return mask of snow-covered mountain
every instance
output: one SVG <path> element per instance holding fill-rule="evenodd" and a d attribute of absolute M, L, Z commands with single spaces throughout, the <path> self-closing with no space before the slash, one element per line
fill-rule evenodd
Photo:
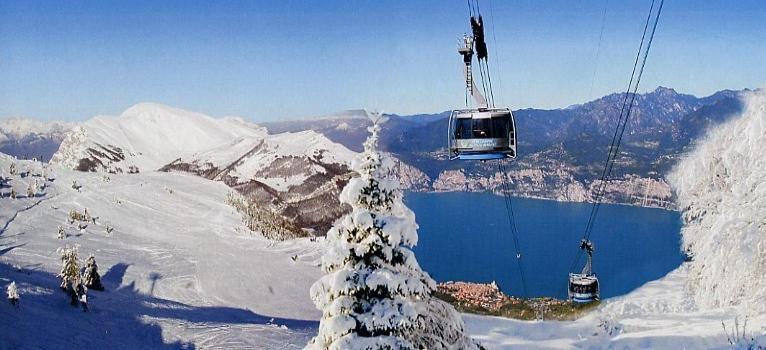
<path fill-rule="evenodd" d="M 347 209 L 337 203 L 337 195 L 350 174 L 349 165 L 355 153 L 314 131 L 307 131 L 269 135 L 266 129 L 238 118 L 217 119 L 206 115 L 152 103 L 141 103 L 130 108 L 117 117 L 101 116 L 91 119 L 76 127 L 69 133 L 52 159 L 52 163 L 80 171 L 98 171 L 118 173 L 133 173 L 159 170 L 189 172 L 209 179 L 223 182 L 241 194 L 302 227 L 324 229 Z"/>
<path fill-rule="evenodd" d="M 45 161 L 49 160 L 53 154 L 57 151 L 65 135 L 74 125 L 73 123 L 54 121 L 47 122 L 34 119 L 15 117 L 17 118 L 10 118 L 0 119 L 0 152 L 8 154 L 12 154 L 22 158 L 39 158 Z"/>
<path fill-rule="evenodd" d="M 266 134 L 266 130 L 237 118 L 215 119 L 206 115 L 153 103 L 140 103 L 126 110 L 119 116 L 97 116 L 75 127 L 67 134 L 58 151 L 52 158 L 52 162 L 66 167 L 83 171 L 100 171 L 127 172 L 129 167 L 134 166 L 140 171 L 149 171 L 156 170 L 178 158 L 224 145 L 235 139 L 244 137 L 263 138 Z"/>

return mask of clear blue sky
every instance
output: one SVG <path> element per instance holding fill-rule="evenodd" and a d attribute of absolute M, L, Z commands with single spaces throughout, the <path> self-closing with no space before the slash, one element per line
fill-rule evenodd
<path fill-rule="evenodd" d="M 460 106 L 463 101 L 461 62 L 456 50 L 458 36 L 469 30 L 465 0 L 395 1 L 227 1 L 220 4 L 204 1 L 0 1 L 0 117 L 23 116 L 45 119 L 83 120 L 97 114 L 117 114 L 137 102 L 154 101 L 218 116 L 237 115 L 260 121 L 326 114 L 339 110 L 364 107 L 394 113 L 437 112 Z M 539 1 L 480 1 L 485 18 L 497 100 L 514 108 L 558 108 L 590 100 L 605 94 L 624 90 L 650 0 Z M 766 1 L 706 1 L 667 0 L 642 85 L 642 91 L 661 85 L 702 96 L 726 88 L 762 87 L 766 82 Z M 602 14 L 606 6 L 606 21 L 599 59 L 596 55 Z"/>

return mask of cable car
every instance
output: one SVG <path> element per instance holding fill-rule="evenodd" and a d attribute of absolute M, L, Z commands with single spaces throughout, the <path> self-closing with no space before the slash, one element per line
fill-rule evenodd
<path fill-rule="evenodd" d="M 593 246 L 591 242 L 584 239 L 581 243 L 580 248 L 586 251 L 587 255 L 587 261 L 581 273 L 569 273 L 568 297 L 572 302 L 579 303 L 588 303 L 599 300 L 599 282 L 597 277 L 592 271 L 592 260 Z"/>
<path fill-rule="evenodd" d="M 466 91 L 466 109 L 453 110 L 450 116 L 447 136 L 448 140 L 449 159 L 478 160 L 516 158 L 516 127 L 513 115 L 509 108 L 495 108 L 491 82 L 487 60 L 487 49 L 484 40 L 483 20 L 479 14 L 478 18 L 471 16 L 471 23 L 473 36 L 464 35 L 462 43 L 458 48 L 458 53 L 462 56 Z M 476 53 L 481 74 L 481 82 L 485 95 L 475 85 L 472 70 L 473 54 Z M 469 108 L 467 95 L 471 96 L 475 102 L 475 108 Z"/>
<path fill-rule="evenodd" d="M 448 140 L 450 159 L 477 160 L 485 160 L 511 158 L 516 158 L 516 144 L 515 123 L 511 109 L 480 109 L 466 109 L 453 111 L 450 116 L 448 132 Z"/>

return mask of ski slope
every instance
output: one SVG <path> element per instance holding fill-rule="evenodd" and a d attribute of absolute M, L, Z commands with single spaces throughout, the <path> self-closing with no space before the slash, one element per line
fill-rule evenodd
<path fill-rule="evenodd" d="M 314 333 L 319 313 L 308 298 L 308 288 L 319 276 L 319 244 L 300 240 L 275 244 L 247 232 L 241 227 L 239 215 L 223 202 L 229 190 L 224 184 L 188 175 L 169 173 L 113 176 L 105 183 L 103 174 L 79 173 L 57 168 L 52 172 L 56 178 L 41 198 L 0 199 L 0 228 L 5 227 L 0 235 L 0 286 L 16 280 L 22 298 L 20 307 L 14 311 L 8 303 L 0 303 L 0 349 L 61 348 L 65 347 L 127 349 L 152 348 L 177 348 L 184 344 L 192 344 L 199 348 L 301 348 Z M 90 313 L 69 306 L 56 277 L 61 264 L 56 249 L 65 245 L 79 245 L 81 260 L 95 254 L 107 292 L 89 292 Z M 70 209 L 84 210 L 97 218 L 97 225 L 90 224 L 83 232 L 66 221 Z M 12 176 L 11 185 L 20 193 L 25 193 L 30 177 Z M 58 225 L 64 226 L 69 237 L 63 240 L 56 239 Z M 10 158 L 4 155 L 0 161 L 0 168 L 7 170 Z M 71 188 L 73 179 L 83 186 L 79 192 Z M 105 232 L 106 223 L 115 228 L 111 235 Z M 16 161 L 24 169 L 32 162 Z M 44 338 L 38 335 L 41 328 L 46 329 Z"/>

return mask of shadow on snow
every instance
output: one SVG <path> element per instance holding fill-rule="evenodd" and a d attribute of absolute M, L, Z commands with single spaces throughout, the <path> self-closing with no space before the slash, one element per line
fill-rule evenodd
<path fill-rule="evenodd" d="M 69 305 L 67 297 L 58 287 L 59 281 L 55 275 L 43 271 L 27 268 L 17 268 L 0 262 L 0 286 L 3 292 L 9 281 L 16 281 L 22 295 L 19 307 L 15 309 L 7 302 L 0 303 L 0 349 L 53 348 L 64 348 L 68 347 L 102 349 L 195 349 L 194 344 L 175 339 L 164 340 L 161 327 L 152 320 L 156 318 L 170 320 L 182 328 L 190 328 L 185 323 L 204 324 L 227 324 L 284 325 L 294 331 L 315 332 L 319 324 L 315 321 L 274 318 L 257 314 L 249 310 L 226 307 L 206 306 L 194 306 L 144 294 L 136 289 L 133 282 L 122 285 L 129 264 L 119 263 L 111 267 L 101 278 L 107 290 L 103 292 L 93 291 L 88 293 L 90 311 L 86 313 Z"/>

